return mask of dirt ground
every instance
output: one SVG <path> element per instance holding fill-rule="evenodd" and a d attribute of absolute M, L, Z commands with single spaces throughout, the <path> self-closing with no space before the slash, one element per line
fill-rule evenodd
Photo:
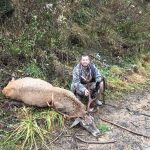
<path fill-rule="evenodd" d="M 110 121 L 118 124 L 122 126 L 142 134 L 150 136 L 150 87 L 143 90 L 134 92 L 127 95 L 121 100 L 107 100 L 107 104 L 110 104 L 114 106 L 114 107 L 107 105 L 106 104 L 103 108 L 99 108 L 98 112 L 94 113 L 95 122 L 105 124 L 109 127 L 109 131 L 106 132 L 102 135 L 97 138 L 94 137 L 89 133 L 80 127 L 77 127 L 71 130 L 69 134 L 67 130 L 67 134 L 73 135 L 71 136 L 66 137 L 66 133 L 58 138 L 51 146 L 52 149 L 59 150 L 82 150 L 136 150 L 150 150 L 150 138 L 147 138 L 130 133 L 129 132 L 124 130 L 105 122 L 101 121 L 100 117 L 104 118 Z M 102 142 L 109 141 L 116 141 L 115 143 L 107 144 L 90 144 L 82 142 L 75 138 L 74 138 L 73 134 L 80 135 L 78 136 L 86 141 L 98 141 Z"/>
<path fill-rule="evenodd" d="M 78 126 L 72 129 L 68 129 L 71 122 L 66 122 L 66 126 L 61 135 L 62 130 L 58 131 L 59 132 L 54 133 L 52 138 L 55 141 L 48 142 L 49 149 L 56 150 L 150 150 L 150 138 L 146 138 L 141 136 L 138 136 L 108 123 L 102 121 L 100 118 L 104 118 L 110 121 L 139 133 L 150 136 L 150 87 L 142 90 L 131 93 L 125 96 L 120 100 L 106 100 L 106 103 L 111 105 L 105 105 L 102 107 L 100 107 L 96 113 L 91 114 L 94 118 L 96 124 L 100 123 L 108 126 L 109 130 L 103 134 L 97 137 L 94 137 L 89 133 L 82 128 L 83 127 Z M 12 120 L 16 123 L 17 119 L 14 114 L 14 118 L 12 119 L 13 114 L 12 114 L 11 110 L 7 111 L 8 110 L 1 110 L 1 115 L 6 115 L 6 111 L 8 120 L 1 120 L 0 125 L 0 129 L 5 128 L 5 124 L 2 123 L 7 121 L 7 127 L 9 123 L 9 114 Z M 91 144 L 82 142 L 78 139 L 76 139 L 76 136 L 86 141 L 96 141 L 103 142 L 112 141 L 116 141 L 115 143 L 105 144 Z M 38 144 L 38 150 L 45 150 L 46 148 L 39 143 Z"/>

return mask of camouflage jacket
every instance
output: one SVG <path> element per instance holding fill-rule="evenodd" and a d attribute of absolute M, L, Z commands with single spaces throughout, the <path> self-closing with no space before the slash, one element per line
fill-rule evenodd
<path fill-rule="evenodd" d="M 86 79 L 87 77 L 91 72 L 90 73 L 91 69 L 86 69 L 88 70 L 83 69 L 82 65 L 80 64 L 79 64 L 75 66 L 73 70 L 73 78 L 71 86 L 72 93 L 73 91 L 75 94 L 75 90 L 78 94 L 83 94 L 86 88 L 84 84 L 82 83 L 81 82 L 81 77 L 85 78 Z M 95 71 L 94 76 L 95 82 L 101 81 L 102 77 L 99 71 L 93 63 L 92 65 L 94 69 L 94 73 Z"/>

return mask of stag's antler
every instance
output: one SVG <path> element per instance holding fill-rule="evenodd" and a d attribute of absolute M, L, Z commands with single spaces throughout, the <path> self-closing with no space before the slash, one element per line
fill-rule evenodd
<path fill-rule="evenodd" d="M 102 98 L 103 104 L 105 104 L 105 96 L 106 82 L 104 76 L 101 81 L 98 83 L 103 82 L 103 88 L 99 90 L 97 89 L 95 89 L 99 91 L 98 92 L 96 96 L 94 96 L 96 97 L 92 99 L 91 94 L 92 96 L 90 88 L 90 84 L 88 83 L 87 85 L 89 93 L 89 98 L 87 107 L 87 111 L 89 111 L 90 107 L 91 104 L 99 97 L 100 97 L 101 94 Z M 98 85 L 99 87 L 99 84 Z M 97 88 L 97 87 L 96 86 L 96 88 Z"/>
<path fill-rule="evenodd" d="M 91 92 L 89 82 L 87 86 L 88 88 L 89 93 L 88 98 L 89 98 L 88 101 L 87 109 L 88 113 L 90 109 L 90 105 L 97 99 L 95 98 L 92 99 L 91 96 Z"/>

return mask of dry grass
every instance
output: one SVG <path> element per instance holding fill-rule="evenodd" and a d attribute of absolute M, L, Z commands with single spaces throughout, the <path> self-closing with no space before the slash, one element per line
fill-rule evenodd
<path fill-rule="evenodd" d="M 146 81 L 146 77 L 136 73 L 135 73 L 130 76 L 128 76 L 128 81 L 132 83 L 138 83 L 136 84 L 144 83 Z"/>

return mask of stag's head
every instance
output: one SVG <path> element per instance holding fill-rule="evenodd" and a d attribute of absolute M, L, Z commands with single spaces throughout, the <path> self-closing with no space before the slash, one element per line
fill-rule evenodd
<path fill-rule="evenodd" d="M 15 99 L 16 95 L 16 91 L 14 87 L 14 81 L 12 78 L 11 82 L 10 80 L 6 87 L 4 87 L 2 91 L 1 91 L 3 95 L 7 97 L 7 98 L 12 97 L 10 98 Z"/>
<path fill-rule="evenodd" d="M 94 119 L 91 115 L 86 115 L 82 118 L 76 118 L 72 125 L 70 126 L 72 127 L 77 126 L 75 125 L 79 124 L 88 131 L 94 136 L 98 136 L 100 133 L 100 132 L 97 128 L 95 124 Z"/>

